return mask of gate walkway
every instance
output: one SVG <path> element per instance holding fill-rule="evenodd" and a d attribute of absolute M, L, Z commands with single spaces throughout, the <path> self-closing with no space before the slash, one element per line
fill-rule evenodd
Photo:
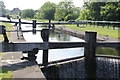
<path fill-rule="evenodd" d="M 22 54 L 22 52 L 6 52 L 8 53 L 3 53 L 2 57 L 1 64 L 2 67 L 10 69 L 13 74 L 13 78 L 45 78 L 40 68 L 36 62 L 35 61 L 21 60 Z M 17 32 L 11 32 L 11 37 L 10 42 L 17 42 L 22 43 L 20 42 L 25 42 L 24 38 L 21 37 L 20 39 L 17 39 Z M 16 28 L 13 28 L 14 31 Z"/>

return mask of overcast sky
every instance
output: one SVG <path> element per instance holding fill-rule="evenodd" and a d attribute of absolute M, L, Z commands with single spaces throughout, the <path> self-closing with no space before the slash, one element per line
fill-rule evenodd
<path fill-rule="evenodd" d="M 48 1 L 58 4 L 61 0 L 1 0 L 5 3 L 6 9 L 8 9 L 12 10 L 13 8 L 17 8 L 17 7 L 22 10 L 26 9 L 30 8 L 28 9 L 32 9 L 36 10 L 40 8 L 44 3 Z M 84 4 L 83 0 L 73 0 L 73 2 L 76 7 L 80 7 Z"/>

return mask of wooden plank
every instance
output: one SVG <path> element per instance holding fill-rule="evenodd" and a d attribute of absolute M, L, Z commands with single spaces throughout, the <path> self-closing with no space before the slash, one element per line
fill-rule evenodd
<path fill-rule="evenodd" d="M 33 30 L 21 30 L 21 32 L 32 32 Z M 5 31 L 8 32 L 17 32 L 17 30 L 7 30 L 9 31 Z M 39 31 L 38 32 L 42 30 L 35 30 L 36 32 Z"/>
<path fill-rule="evenodd" d="M 40 50 L 55 49 L 71 48 L 82 47 L 83 47 L 87 45 L 85 42 L 51 42 L 49 43 L 45 42 L 43 43 L 0 43 L 0 49 L 3 49 L 1 50 L 0 51 L 1 52 L 8 52 L 23 51 L 31 51 L 35 48 L 38 48 Z"/>
<path fill-rule="evenodd" d="M 120 42 L 97 42 L 97 45 L 95 46 L 100 47 L 120 47 Z"/>
<path fill-rule="evenodd" d="M 20 51 L 31 51 L 35 48 L 38 48 L 39 50 L 48 49 L 48 46 L 46 44 L 42 43 L 0 43 L 0 50 L 1 48 L 0 52 L 13 52 L 17 51 L 15 52 Z"/>
<path fill-rule="evenodd" d="M 72 25 L 77 24 L 87 24 L 85 22 L 73 23 L 43 23 L 37 22 L 36 25 L 42 25 L 40 24 L 47 25 L 54 25 L 52 24 L 57 25 L 69 25 L 72 24 L 70 25 L 74 24 Z M 20 22 L 14 21 L 6 21 L 0 20 L 0 22 L 7 23 L 18 23 Z M 21 22 L 21 24 L 34 24 L 31 22 Z"/>
<path fill-rule="evenodd" d="M 84 47 L 88 44 L 84 42 L 50 42 L 49 45 L 49 49 L 56 49 L 69 48 L 73 48 L 80 47 Z"/>
<path fill-rule="evenodd" d="M 0 20 L 0 22 L 5 23 L 18 23 L 20 22 L 14 21 L 8 21 Z M 21 22 L 21 24 L 34 24 L 31 22 Z"/>
<path fill-rule="evenodd" d="M 78 60 L 76 59 L 84 58 L 84 56 L 77 56 L 79 57 L 74 57 L 65 59 L 59 60 L 48 62 L 48 64 L 55 64 L 57 61 L 58 64 L 62 62 L 73 60 Z M 38 64 L 39 66 L 43 66 L 43 64 Z"/>

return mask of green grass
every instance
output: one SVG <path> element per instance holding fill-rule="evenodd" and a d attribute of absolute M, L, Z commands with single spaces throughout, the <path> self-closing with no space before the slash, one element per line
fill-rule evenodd
<path fill-rule="evenodd" d="M 120 38 L 120 36 L 118 36 L 118 33 L 119 31 L 118 30 L 106 29 L 105 28 L 93 27 L 93 26 L 85 26 L 83 27 L 83 25 L 81 25 L 80 27 L 77 27 L 76 25 L 66 25 L 65 27 L 70 28 L 70 29 L 74 29 L 74 30 L 81 30 L 81 31 L 96 31 L 98 35 L 99 34 L 99 35 L 109 36 L 109 37 L 113 37 L 113 38 Z M 62 25 L 60 25 L 62 27 Z M 81 28 L 80 28 L 81 27 Z M 83 27 L 83 28 L 82 28 Z"/>
<path fill-rule="evenodd" d="M 9 69 L 2 67 L 0 67 L 0 80 L 3 78 L 12 78 L 13 76 L 13 75 Z M 13 27 L 14 26 L 8 23 L 0 23 L 0 25 L 2 25 L 6 26 L 6 30 L 11 30 Z M 0 42 L 4 40 L 3 37 L 3 35 L 0 35 Z M 8 39 L 10 39 L 10 32 L 7 32 Z M 2 56 L 2 52 L 0 52 L 0 57 Z M 1 59 L 2 58 L 0 58 L 0 59 Z"/>
<path fill-rule="evenodd" d="M 12 78 L 13 76 L 13 75 L 10 70 L 6 68 L 0 67 L 0 78 Z"/>

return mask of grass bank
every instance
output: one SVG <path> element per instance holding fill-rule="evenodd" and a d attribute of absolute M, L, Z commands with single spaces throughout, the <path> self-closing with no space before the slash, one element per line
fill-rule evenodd
<path fill-rule="evenodd" d="M 88 25 L 89 26 L 84 26 L 84 28 L 82 24 L 80 27 L 78 27 L 75 25 L 65 25 L 65 27 L 76 30 L 87 31 L 96 31 L 98 33 L 96 34 L 107 36 L 114 38 L 120 38 L 120 36 L 118 36 L 118 34 L 119 30 L 115 30 L 103 28 L 90 26 Z M 60 26 L 62 27 L 61 24 Z"/>
<path fill-rule="evenodd" d="M 80 25 L 80 27 L 77 27 L 76 25 L 57 25 L 55 26 L 59 26 L 61 27 L 66 26 L 64 27 L 72 29 L 75 30 L 79 31 L 77 30 L 86 31 L 95 31 L 98 33 L 96 34 L 107 36 L 114 38 L 119 38 L 120 40 L 120 36 L 118 34 L 119 30 L 114 30 L 105 28 L 101 28 L 101 26 L 96 27 L 95 28 L 93 24 L 92 26 L 88 25 L 86 26 Z M 50 22 L 47 20 L 33 19 L 27 18 L 25 19 L 30 20 L 37 20 L 39 22 Z M 54 22 L 59 22 L 57 21 L 52 20 L 51 22 L 56 23 Z M 64 21 L 59 21 L 62 22 L 66 22 Z M 109 26 L 105 26 L 103 27 L 107 27 Z M 95 26 L 96 26 L 96 25 L 95 24 Z M 111 26 L 111 28 L 112 28 L 112 27 Z"/>
<path fill-rule="evenodd" d="M 13 75 L 9 69 L 3 67 L 0 67 L 0 80 L 3 78 L 12 78 L 13 77 Z M 9 23 L 0 23 L 0 25 L 3 25 L 6 26 L 6 30 L 11 30 L 13 28 L 13 25 L 10 24 Z M 4 40 L 2 35 L 0 35 L 0 42 Z M 10 39 L 10 32 L 7 32 L 7 35 L 9 40 Z M 0 57 L 2 56 L 2 53 L 0 52 Z M 2 59 L 0 58 L 0 59 Z"/>

